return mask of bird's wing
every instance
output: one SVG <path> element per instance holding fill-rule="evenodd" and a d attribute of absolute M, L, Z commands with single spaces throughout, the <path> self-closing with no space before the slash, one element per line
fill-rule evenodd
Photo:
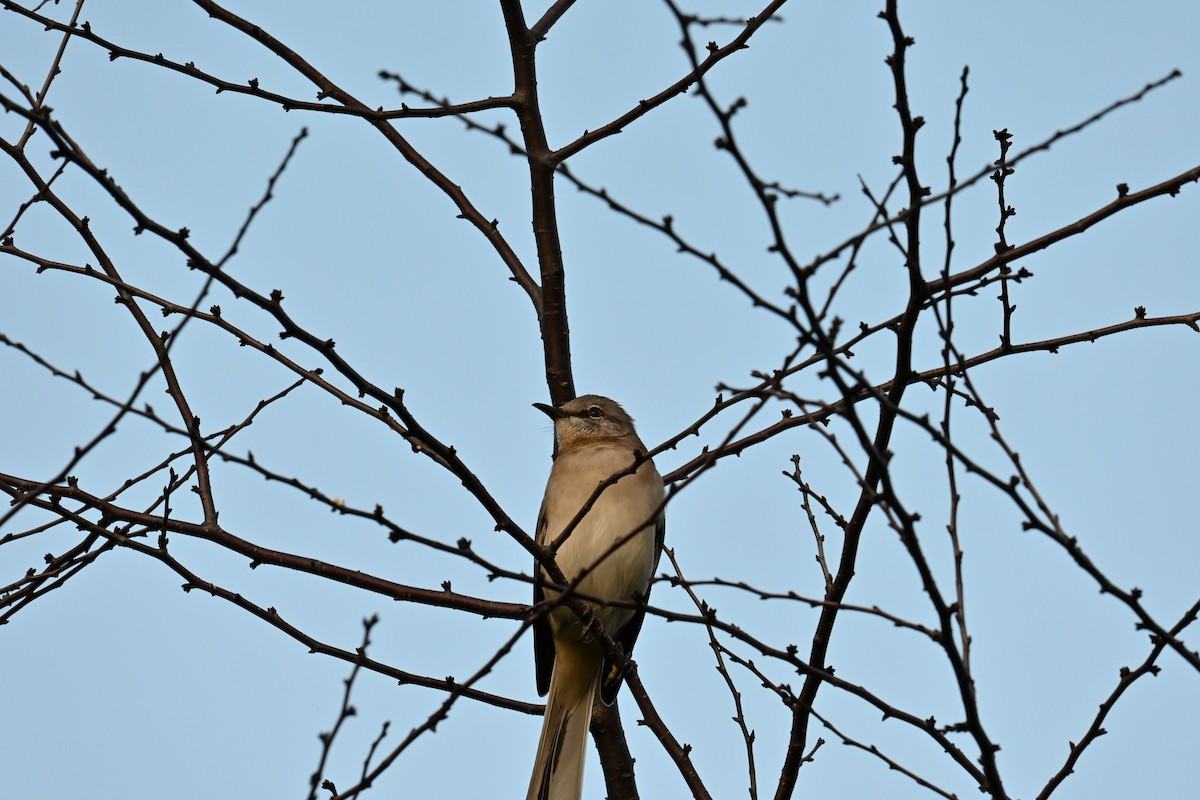
<path fill-rule="evenodd" d="M 543 615 L 532 623 L 535 664 L 536 686 L 539 695 L 545 695 L 549 689 L 555 658 L 555 649 L 548 615 Z M 533 589 L 533 601 L 535 605 L 542 603 L 545 599 L 543 586 L 536 580 L 543 574 L 535 559 L 533 574 L 535 578 Z M 536 531 L 536 538 L 539 543 L 544 543 L 546 524 L 544 507 L 539 513 Z"/>
<path fill-rule="evenodd" d="M 606 655 L 601 673 L 599 695 L 604 705 L 611 706 L 614 702 L 624 678 L 624 670 L 616 668 L 611 659 Z M 619 644 L 627 657 L 631 654 L 645 617 L 645 608 L 638 608 L 630 620 L 614 637 L 614 641 Z M 651 580 L 657 569 L 665 539 L 665 514 L 660 514 L 656 523 L 655 533 L 654 563 L 651 572 Z M 644 602 L 648 602 L 651 584 L 648 584 L 643 595 L 640 599 Z"/>

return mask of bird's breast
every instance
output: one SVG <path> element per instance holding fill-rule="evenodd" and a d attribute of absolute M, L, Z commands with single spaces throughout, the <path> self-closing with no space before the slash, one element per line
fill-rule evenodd
<path fill-rule="evenodd" d="M 582 594 L 628 601 L 646 591 L 656 560 L 655 524 L 664 493 L 662 480 L 652 462 L 645 462 L 636 473 L 622 476 L 616 483 L 605 488 L 562 544 L 556 555 L 556 562 L 569 582 L 579 579 L 578 589 Z M 599 484 L 632 465 L 635 456 L 630 449 L 611 447 L 593 447 L 561 455 L 552 469 L 543 510 L 545 525 L 540 541 L 547 544 L 556 540 L 593 496 Z M 632 608 L 609 608 L 600 612 L 602 624 L 613 634 L 632 617 Z M 556 627 L 579 623 L 567 609 L 559 609 L 567 614 L 554 613 Z"/>

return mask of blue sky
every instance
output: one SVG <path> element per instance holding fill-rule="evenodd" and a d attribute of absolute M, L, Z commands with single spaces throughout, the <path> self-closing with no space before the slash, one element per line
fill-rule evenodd
<path fill-rule="evenodd" d="M 73 138 L 150 214 L 212 255 L 223 253 L 301 126 L 310 131 L 228 269 L 255 290 L 282 289 L 289 312 L 382 387 L 399 386 L 422 425 L 456 448 L 511 516 L 531 530 L 549 463 L 550 426 L 529 404 L 546 398 L 539 333 L 530 304 L 481 236 L 368 126 L 350 118 L 282 111 L 73 41 L 47 101 Z M 339 704 L 347 665 L 320 657 L 219 599 L 179 590 L 179 577 L 134 552 L 111 553 L 0 627 L 0 774 L 13 798 L 301 797 Z M 958 174 L 970 175 L 997 157 L 993 129 L 1008 128 L 1019 152 L 1179 68 L 1184 76 L 1023 163 L 1008 181 L 1009 242 L 1026 242 L 1110 203 L 1122 181 L 1136 191 L 1198 165 L 1200 8 L 1189 2 L 1052 4 L 1029 1 L 1003 4 L 924 2 L 904 5 L 912 109 L 926 118 L 917 149 L 923 181 L 943 189 L 960 71 L 970 65 Z M 1168 326 L 986 364 L 972 374 L 1043 499 L 1112 580 L 1144 589 L 1146 607 L 1169 626 L 1195 601 L 1200 548 L 1194 505 L 1200 353 L 1194 331 Z M 560 181 L 558 190 L 576 385 L 623 401 L 652 445 L 678 433 L 712 405 L 716 383 L 747 386 L 794 347 L 794 334 L 666 240 Z M 968 608 L 980 704 L 1013 797 L 1034 798 L 1089 723 L 1123 667 L 1139 664 L 1149 648 L 1130 613 L 1074 568 L 1057 545 L 1026 531 L 1004 497 L 960 473 Z M 711 76 L 721 101 L 749 99 L 735 119 L 740 141 L 764 177 L 843 198 L 831 207 L 794 199 L 782 211 L 790 242 L 802 257 L 816 256 L 860 230 L 873 212 L 858 183 L 883 191 L 900 144 L 878 2 L 794 4 Z M 507 48 L 497 4 L 331 4 L 266 2 L 231 4 L 372 106 L 401 102 L 381 68 L 457 102 L 510 91 Z M 229 447 L 357 507 L 383 506 L 403 526 L 450 543 L 467 536 L 479 552 L 515 571 L 529 560 L 448 475 L 368 418 L 306 386 L 264 411 Z M 767 589 L 819 594 L 820 576 L 796 486 L 781 475 L 800 454 L 807 478 L 843 510 L 856 494 L 853 479 L 822 437 L 800 428 L 715 468 L 671 502 L 668 538 L 689 578 L 743 580 Z M 1159 317 L 1200 308 L 1200 187 L 1189 185 L 1020 262 L 1036 277 L 1014 288 L 1016 339 L 1033 341 L 1124 322 L 1138 305 Z M 711 146 L 718 129 L 698 98 L 685 95 L 570 161 L 573 173 L 651 218 L 673 215 L 677 231 L 703 252 L 715 252 L 759 293 L 782 302 L 788 271 L 766 248 L 770 233 L 728 157 Z M 278 611 L 316 637 L 352 649 L 363 617 L 379 613 L 371 655 L 428 676 L 470 676 L 515 629 L 509 620 L 480 621 L 319 583 L 175 536 L 172 551 L 199 574 Z M 539 50 L 540 89 L 550 143 L 560 145 L 618 115 L 688 71 L 665 4 L 578 2 Z M 523 603 L 528 587 L 407 544 L 233 465 L 213 466 L 222 525 L 248 539 L 416 585 Z M 154 357 L 109 288 L 0 256 L 0 332 L 115 396 L 125 396 Z M 1188 797 L 1200 696 L 1195 671 L 1168 652 L 1159 675 L 1136 683 L 1055 797 Z M 744 745 L 702 629 L 649 619 L 636 652 L 644 682 L 716 797 L 746 797 Z M 461 700 L 435 734 L 422 737 L 377 784 L 378 797 L 520 796 L 533 756 L 540 719 Z M 86 3 L 82 16 L 104 38 L 307 100 L 313 87 L 189 2 Z M 34 478 L 54 474 L 113 411 L 8 347 L 0 352 L 0 471 Z M 946 662 L 929 642 L 870 617 L 847 615 L 830 656 L 840 675 L 923 717 L 958 718 Z M 527 168 L 501 144 L 450 119 L 398 122 L 408 139 L 466 191 L 532 269 Z M 235 423 L 295 378 L 223 334 L 193 323 L 173 353 L 206 431 Z M 143 235 L 81 174 L 69 170 L 57 187 L 91 223 L 129 281 L 186 304 L 201 283 L 169 246 Z M 347 787 L 384 719 L 393 744 L 439 706 L 438 693 L 363 674 L 328 776 Z M 899 426 L 895 475 L 944 579 L 950 574 L 943 455 L 918 428 Z M 824 690 L 818 711 L 963 798 L 976 790 L 929 741 L 845 695 Z M 877 518 L 868 528 L 851 601 L 931 623 L 929 605 L 895 535 Z M 800 792 L 812 796 L 919 798 L 928 792 L 818 729 L 827 742 L 802 772 Z M 75 470 L 82 485 L 104 495 L 183 445 L 142 420 L 129 420 Z M 867 246 L 837 308 L 850 326 L 889 318 L 902 304 L 902 262 L 882 237 Z M 775 644 L 807 646 L 815 615 L 807 608 L 706 586 L 702 594 L 727 617 Z M 755 732 L 760 792 L 771 793 L 789 718 L 752 676 L 735 670 Z M 60 39 L 12 13 L 0 14 L 0 65 L 38 87 Z M 956 271 L 990 256 L 998 208 L 990 180 L 955 200 Z M 685 797 L 677 772 L 626 697 L 622 707 L 644 797 Z M 16 243 L 62 261 L 86 260 L 81 245 L 38 206 L 18 226 Z M 991 295 L 955 302 L 960 347 L 969 354 L 996 346 L 999 306 Z M 74 543 L 75 532 L 57 531 L 0 547 L 4 584 Z M 531 650 L 525 639 L 479 688 L 534 702 Z M 312 367 L 321 361 L 229 294 L 214 294 L 227 317 Z M 1004 476 L 1011 470 L 976 415 L 955 411 L 964 448 Z M 8 161 L 0 167 L 3 225 L 32 191 Z M 657 459 L 665 473 L 722 439 L 720 424 Z M 856 365 L 882 380 L 891 356 L 882 342 L 859 353 Z M 926 213 L 926 264 L 942 261 L 941 211 Z M 935 330 L 921 330 L 918 368 L 940 364 Z M 941 397 L 918 385 L 906 397 L 914 410 L 940 413 Z M 703 3 L 697 13 L 753 14 L 752 3 Z M 687 598 L 660 585 L 655 602 L 686 612 Z M 833 388 L 808 377 L 795 390 L 829 400 Z M 167 478 L 158 476 L 128 501 L 149 504 Z M 167 416 L 171 404 L 156 381 L 144 398 Z M 604 796 L 599 768 L 592 761 L 585 797 Z M 44 137 L 30 146 L 39 167 L 51 165 Z M 15 138 L 24 122 L 5 114 L 0 135 Z M 0 533 L 32 527 L 41 518 L 26 512 Z M 176 496 L 176 514 L 196 518 L 195 502 Z M 516 122 L 490 111 L 483 123 Z"/>

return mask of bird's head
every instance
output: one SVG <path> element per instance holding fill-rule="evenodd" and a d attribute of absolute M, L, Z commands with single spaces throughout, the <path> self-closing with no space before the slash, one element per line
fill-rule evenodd
<path fill-rule="evenodd" d="M 632 449 L 644 449 L 635 431 L 632 419 L 618 403 L 606 397 L 588 394 L 580 396 L 557 407 L 540 403 L 532 405 L 547 414 L 554 422 L 556 439 L 560 453 L 594 444 L 626 441 Z"/>

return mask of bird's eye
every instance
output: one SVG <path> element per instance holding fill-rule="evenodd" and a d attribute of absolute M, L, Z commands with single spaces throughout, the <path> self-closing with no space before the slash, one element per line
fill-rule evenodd
<path fill-rule="evenodd" d="M 591 405 L 588 410 L 588 414 L 591 418 L 596 419 L 600 418 L 604 416 L 604 412 L 600 407 L 596 405 Z"/>

